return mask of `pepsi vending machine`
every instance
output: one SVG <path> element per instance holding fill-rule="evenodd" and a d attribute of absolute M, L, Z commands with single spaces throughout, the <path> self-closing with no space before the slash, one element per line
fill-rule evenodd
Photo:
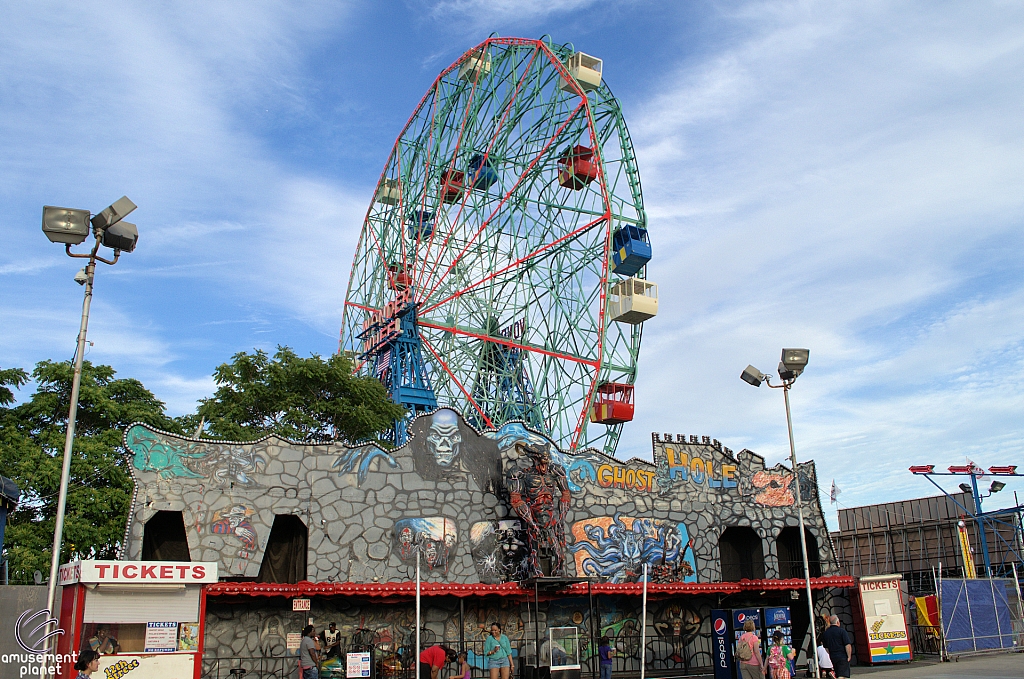
<path fill-rule="evenodd" d="M 725 610 L 716 609 L 711 611 L 712 639 L 713 646 L 712 651 L 714 666 L 714 679 L 735 679 L 733 656 L 733 641 L 729 624 L 730 612 Z"/>
<path fill-rule="evenodd" d="M 763 609 L 753 608 L 749 609 L 733 609 L 731 618 L 733 634 L 732 639 L 732 648 L 735 653 L 736 644 L 744 632 L 744 625 L 749 620 L 753 621 L 755 629 L 754 634 L 757 635 L 761 642 L 761 654 L 763 659 L 765 657 L 766 649 L 763 621 Z M 741 677 L 740 671 L 737 663 L 735 674 L 737 678 Z"/>

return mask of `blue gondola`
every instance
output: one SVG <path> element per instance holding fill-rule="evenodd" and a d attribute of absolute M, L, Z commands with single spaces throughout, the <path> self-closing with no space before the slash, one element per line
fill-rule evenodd
<path fill-rule="evenodd" d="M 408 221 L 408 236 L 410 240 L 424 240 L 428 238 L 432 235 L 434 228 L 434 213 L 429 211 L 419 210 L 415 210 L 409 214 Z"/>
<path fill-rule="evenodd" d="M 481 154 L 476 154 L 470 159 L 468 172 L 470 185 L 475 189 L 487 190 L 498 181 L 498 176 L 497 172 L 492 165 L 490 160 L 486 158 Z"/>
<path fill-rule="evenodd" d="M 652 256 L 652 250 L 646 228 L 633 225 L 625 225 L 616 230 L 613 234 L 612 242 L 613 246 L 613 273 L 625 277 L 632 277 L 649 262 Z"/>

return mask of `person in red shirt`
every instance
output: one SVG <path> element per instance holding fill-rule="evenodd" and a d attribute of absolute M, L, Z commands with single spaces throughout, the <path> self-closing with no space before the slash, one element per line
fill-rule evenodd
<path fill-rule="evenodd" d="M 453 650 L 445 646 L 435 645 L 422 650 L 419 657 L 419 679 L 438 679 L 439 670 L 447 663 L 451 663 L 457 661 L 457 653 Z"/>

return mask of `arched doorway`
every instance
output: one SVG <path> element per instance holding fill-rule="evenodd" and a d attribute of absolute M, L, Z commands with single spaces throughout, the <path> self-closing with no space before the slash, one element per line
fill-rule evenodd
<path fill-rule="evenodd" d="M 765 570 L 764 553 L 760 536 L 750 527 L 727 527 L 719 539 L 719 555 L 723 582 L 738 581 L 742 579 L 761 579 L 765 577 Z"/>
<path fill-rule="evenodd" d="M 182 511 L 159 511 L 145 523 L 141 559 L 159 561 L 182 561 L 186 562 L 191 561 Z"/>
<path fill-rule="evenodd" d="M 779 577 L 783 579 L 804 577 L 799 527 L 790 527 L 783 528 L 776 540 L 776 544 L 779 567 Z M 809 530 L 805 529 L 808 557 L 808 564 L 811 577 L 820 577 L 822 573 L 817 540 Z"/>

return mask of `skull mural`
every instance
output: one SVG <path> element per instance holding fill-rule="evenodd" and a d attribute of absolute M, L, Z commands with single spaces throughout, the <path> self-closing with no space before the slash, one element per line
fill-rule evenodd
<path fill-rule="evenodd" d="M 450 467 L 459 455 L 462 438 L 459 428 L 458 416 L 454 410 L 442 409 L 434 413 L 431 419 L 431 423 L 426 440 L 426 445 L 438 465 L 446 468 Z"/>

